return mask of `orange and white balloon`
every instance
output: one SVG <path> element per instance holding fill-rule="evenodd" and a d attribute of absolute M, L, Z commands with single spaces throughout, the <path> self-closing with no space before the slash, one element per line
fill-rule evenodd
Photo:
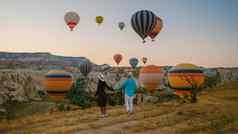
<path fill-rule="evenodd" d="M 163 69 L 161 67 L 154 65 L 147 65 L 149 66 L 142 67 L 140 70 L 139 78 L 139 82 L 141 87 L 145 88 L 146 91 L 152 92 L 158 89 L 162 82 L 162 79 L 164 75 Z"/>
<path fill-rule="evenodd" d="M 148 60 L 149 59 L 145 57 L 141 57 L 143 58 L 141 59 L 144 64 L 146 64 Z"/>

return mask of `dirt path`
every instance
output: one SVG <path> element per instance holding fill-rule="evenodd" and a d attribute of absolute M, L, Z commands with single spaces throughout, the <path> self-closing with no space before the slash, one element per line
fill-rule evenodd
<path fill-rule="evenodd" d="M 92 108 L 85 110 L 81 110 L 65 112 L 57 112 L 52 114 L 38 115 L 2 122 L 0 122 L 0 133 L 3 134 L 56 134 L 155 134 L 159 133 L 166 134 L 189 134 L 193 133 L 203 134 L 210 133 L 215 134 L 220 133 L 229 134 L 238 133 L 238 82 L 234 82 L 215 89 L 210 89 L 209 91 L 203 92 L 199 98 L 199 102 L 195 104 L 180 104 L 176 101 L 156 104 L 149 104 L 136 106 L 134 115 L 129 115 L 125 113 L 124 107 L 114 107 L 108 109 L 109 117 L 107 118 L 99 118 L 98 108 Z"/>

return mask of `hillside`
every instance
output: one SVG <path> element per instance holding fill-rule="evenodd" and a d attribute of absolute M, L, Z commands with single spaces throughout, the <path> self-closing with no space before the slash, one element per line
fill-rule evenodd
<path fill-rule="evenodd" d="M 134 115 L 127 115 L 125 112 L 124 107 L 119 106 L 117 107 L 109 107 L 109 117 L 104 119 L 99 118 L 98 108 L 92 108 L 84 110 L 80 110 L 65 112 L 57 112 L 49 114 L 31 116 L 8 121 L 2 121 L 0 124 L 0 134 L 28 134 L 33 133 L 56 134 L 95 134 L 93 133 L 102 134 L 143 134 L 155 134 L 159 133 L 164 134 L 192 134 L 190 133 L 215 134 L 219 133 L 226 134 L 238 134 L 238 111 L 237 107 L 238 103 L 238 81 L 227 83 L 219 87 L 205 91 L 203 91 L 199 97 L 198 103 L 194 104 L 185 103 L 184 105 L 174 100 L 169 102 L 153 104 L 145 104 L 137 106 Z"/>
<path fill-rule="evenodd" d="M 0 67 L 1 69 L 5 68 L 4 69 L 14 68 L 12 69 L 21 68 L 40 69 L 47 69 L 53 67 L 60 66 L 58 67 L 77 66 L 81 63 L 87 61 L 89 61 L 90 60 L 84 57 L 78 57 L 62 56 L 54 55 L 50 53 L 38 52 L 40 53 L 22 53 L 4 52 L 0 52 Z"/>

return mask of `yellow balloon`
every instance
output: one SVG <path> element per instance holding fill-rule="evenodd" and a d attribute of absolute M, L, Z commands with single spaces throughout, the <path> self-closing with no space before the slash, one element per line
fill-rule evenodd
<path fill-rule="evenodd" d="M 96 16 L 96 23 L 99 25 L 103 23 L 104 17 L 100 16 Z"/>
<path fill-rule="evenodd" d="M 202 88 L 204 83 L 205 77 L 202 70 L 197 66 L 192 64 L 180 64 L 176 66 L 169 70 L 168 75 L 168 79 L 170 86 L 174 89 L 176 89 L 176 94 L 178 94 L 191 93 L 192 89 L 197 88 Z"/>

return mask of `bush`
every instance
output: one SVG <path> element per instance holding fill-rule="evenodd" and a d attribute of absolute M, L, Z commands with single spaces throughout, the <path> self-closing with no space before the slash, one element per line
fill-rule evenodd
<path fill-rule="evenodd" d="M 85 89 L 87 88 L 88 80 L 89 79 L 79 77 L 76 81 L 75 86 L 74 84 L 72 88 L 67 95 L 67 98 L 72 102 L 70 103 L 83 107 L 81 108 L 86 108 L 90 107 L 94 104 L 94 100 L 93 95 L 86 91 Z"/>

